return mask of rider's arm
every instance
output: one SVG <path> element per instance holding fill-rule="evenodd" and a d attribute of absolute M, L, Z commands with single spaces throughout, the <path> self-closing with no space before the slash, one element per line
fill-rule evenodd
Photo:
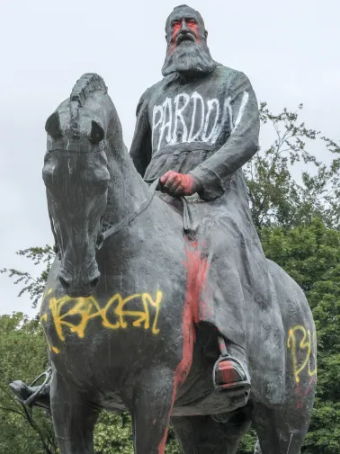
<path fill-rule="evenodd" d="M 151 132 L 151 128 L 149 122 L 148 114 L 147 95 L 148 89 L 142 96 L 138 104 L 137 109 L 137 118 L 135 130 L 133 139 L 130 151 L 130 155 L 138 172 L 139 172 L 142 177 L 144 176 L 146 169 L 150 162 L 152 154 Z"/>
<path fill-rule="evenodd" d="M 247 162 L 258 151 L 259 129 L 260 127 L 258 106 L 255 94 L 251 85 L 248 79 L 243 73 L 236 72 L 229 86 L 228 92 L 232 93 L 230 101 L 232 116 L 233 129 L 226 143 L 209 158 L 194 169 L 190 173 L 199 180 L 203 188 L 200 192 L 201 197 L 206 200 L 212 200 L 222 195 L 225 190 L 226 178 Z"/>

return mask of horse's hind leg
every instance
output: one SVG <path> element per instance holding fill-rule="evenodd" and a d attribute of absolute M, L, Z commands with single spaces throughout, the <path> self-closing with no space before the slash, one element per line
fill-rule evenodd
<path fill-rule="evenodd" d="M 313 405 L 314 391 L 312 386 L 311 393 L 300 401 L 293 393 L 289 396 L 287 404 L 275 409 L 269 409 L 260 404 L 255 404 L 253 412 L 253 423 L 257 433 L 261 450 L 254 451 L 264 454 L 299 454 L 308 428 Z"/>
<path fill-rule="evenodd" d="M 52 380 L 51 387 L 51 407 L 54 429 L 61 454 L 94 454 L 93 437 L 94 426 L 98 415 L 98 411 L 87 403 L 74 388 L 71 387 L 56 373 Z"/>
<path fill-rule="evenodd" d="M 247 410 L 243 409 L 238 411 L 231 413 L 228 422 L 218 422 L 211 416 L 172 417 L 171 420 L 177 436 L 181 444 L 185 454 L 236 454 L 240 442 L 243 436 L 249 429 L 251 424 L 251 420 Z"/>

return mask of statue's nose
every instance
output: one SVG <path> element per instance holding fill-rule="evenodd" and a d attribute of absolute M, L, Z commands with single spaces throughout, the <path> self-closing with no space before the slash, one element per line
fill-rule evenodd
<path fill-rule="evenodd" d="M 185 20 L 183 18 L 182 23 L 182 24 L 180 32 L 186 34 L 190 32 L 190 31 Z"/>

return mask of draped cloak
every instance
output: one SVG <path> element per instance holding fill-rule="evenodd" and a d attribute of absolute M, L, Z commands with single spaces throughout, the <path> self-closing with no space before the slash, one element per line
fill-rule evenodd
<path fill-rule="evenodd" d="M 266 384 L 265 392 L 272 403 L 280 401 L 282 397 L 285 363 L 284 338 L 281 315 L 269 267 L 251 217 L 247 188 L 241 167 L 258 151 L 259 127 L 259 115 L 256 97 L 248 78 L 242 73 L 218 64 L 213 72 L 199 78 L 167 77 L 147 90 L 142 96 L 137 108 L 137 122 L 130 154 L 139 173 L 148 181 L 161 176 L 171 169 L 183 174 L 190 173 L 200 181 L 203 189 L 200 193 L 186 198 L 196 236 L 195 241 L 208 264 L 205 291 L 200 308 L 200 319 L 211 323 L 227 338 L 246 352 L 251 374 L 261 376 Z M 165 196 L 175 207 L 179 200 Z"/>

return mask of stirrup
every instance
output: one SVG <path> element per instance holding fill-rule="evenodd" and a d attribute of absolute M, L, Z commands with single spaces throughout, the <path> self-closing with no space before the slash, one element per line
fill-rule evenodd
<path fill-rule="evenodd" d="M 214 366 L 213 371 L 213 378 L 214 386 L 217 391 L 236 391 L 241 390 L 248 393 L 251 387 L 250 380 L 249 376 L 245 370 L 241 362 L 236 358 L 229 355 L 222 355 L 217 361 Z M 218 383 L 218 375 L 222 375 L 222 381 Z M 220 367 L 220 363 L 225 363 Z"/>
<path fill-rule="evenodd" d="M 223 337 L 219 336 L 218 339 L 221 355 L 215 364 L 213 370 L 213 380 L 214 386 L 217 391 L 227 391 L 232 390 L 236 391 L 241 390 L 248 394 L 251 387 L 250 377 L 247 371 L 244 367 L 241 361 L 229 354 Z M 220 382 L 217 381 L 220 374 L 222 376 Z M 220 363 L 225 363 L 220 367 Z"/>

